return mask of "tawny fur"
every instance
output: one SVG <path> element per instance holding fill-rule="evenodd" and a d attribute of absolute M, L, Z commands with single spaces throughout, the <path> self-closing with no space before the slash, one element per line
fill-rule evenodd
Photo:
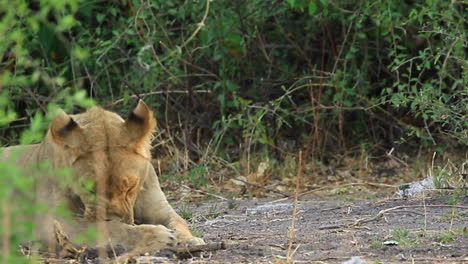
<path fill-rule="evenodd" d="M 156 249 L 173 245 L 177 242 L 193 244 L 204 244 L 203 240 L 192 235 L 186 223 L 171 207 L 161 189 L 154 169 L 151 163 L 150 143 L 156 123 L 152 111 L 141 100 L 126 121 L 116 114 L 94 106 L 84 113 L 75 115 L 67 115 L 61 110 L 52 122 L 45 138 L 41 144 L 3 148 L 3 160 L 14 158 L 18 164 L 25 168 L 25 174 L 30 177 L 37 177 L 36 202 L 48 206 L 47 212 L 37 215 L 35 222 L 37 227 L 35 231 L 39 241 L 48 246 L 50 250 L 60 250 L 54 235 L 53 223 L 58 220 L 72 240 L 91 226 L 99 224 L 103 233 L 100 241 L 104 243 L 120 244 L 129 249 L 135 250 L 152 248 Z M 58 178 L 53 169 L 71 167 L 73 171 L 72 179 L 67 181 Z M 70 219 L 64 219 L 53 212 L 63 201 L 74 216 Z M 38 172 L 37 164 L 43 161 L 51 162 L 52 170 Z M 81 185 L 86 181 L 92 181 L 96 187 L 92 190 L 84 190 Z M 145 225 L 134 225 L 135 220 Z M 98 198 L 93 199 L 92 193 Z"/>

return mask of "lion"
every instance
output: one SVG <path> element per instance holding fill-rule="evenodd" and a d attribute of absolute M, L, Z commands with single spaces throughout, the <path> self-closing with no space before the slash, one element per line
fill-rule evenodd
<path fill-rule="evenodd" d="M 178 215 L 170 205 L 161 189 L 155 170 L 151 163 L 150 145 L 156 122 L 150 109 L 141 99 L 126 120 L 114 113 L 95 106 L 80 114 L 69 115 L 60 109 L 51 123 L 44 140 L 38 144 L 3 148 L 2 160 L 8 160 L 14 153 L 19 152 L 18 165 L 24 168 L 30 166 L 30 174 L 38 174 L 35 189 L 36 203 L 46 205 L 49 209 L 34 218 L 36 238 L 51 250 L 60 250 L 54 232 L 54 222 L 59 222 L 72 240 L 91 226 L 101 227 L 101 239 L 94 245 L 99 247 L 99 242 L 115 245 L 119 244 L 128 250 L 143 249 L 157 249 L 173 246 L 179 243 L 198 245 L 204 244 L 203 239 L 193 236 L 183 218 Z M 53 172 L 62 168 L 72 168 L 72 180 L 61 182 Z M 72 218 L 68 219 L 56 213 L 56 208 L 62 204 L 71 212 Z M 51 170 L 37 173 L 37 165 L 45 161 L 49 162 Z M 84 182 L 91 182 L 94 187 L 87 190 L 79 185 Z"/>

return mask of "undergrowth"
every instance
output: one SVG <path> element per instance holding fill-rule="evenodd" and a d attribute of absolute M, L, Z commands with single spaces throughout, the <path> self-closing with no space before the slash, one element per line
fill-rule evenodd
<path fill-rule="evenodd" d="M 373 155 L 380 155 L 393 149 L 407 151 L 421 146 L 441 152 L 467 144 L 467 102 L 465 60 L 466 38 L 464 27 L 464 5 L 458 2 L 442 1 L 419 2 L 382 0 L 370 2 L 324 1 L 194 1 L 119 1 L 108 3 L 83 0 L 66 0 L 59 4 L 18 1 L 2 5 L 1 32 L 5 37 L 0 46 L 2 53 L 0 86 L 10 95 L 12 108 L 20 118 L 0 131 L 5 142 L 16 143 L 18 133 L 37 110 L 46 111 L 45 107 L 59 90 L 82 88 L 100 104 L 125 113 L 137 98 L 142 98 L 156 110 L 160 128 L 156 153 L 177 159 L 177 167 L 186 170 L 221 159 L 231 162 L 244 159 L 250 160 L 251 155 L 263 149 L 281 159 L 288 153 L 296 154 L 300 148 L 306 157 L 326 161 L 339 154 L 358 155 L 362 146 Z"/>
<path fill-rule="evenodd" d="M 162 178 L 187 180 L 192 187 L 205 188 L 211 181 L 224 182 L 234 175 L 263 187 L 273 180 L 280 180 L 278 187 L 292 185 L 299 151 L 304 153 L 304 181 L 330 182 L 363 177 L 373 173 L 390 178 L 401 170 L 411 170 L 418 178 L 432 172 L 437 186 L 455 186 L 466 190 L 466 147 L 468 139 L 466 52 L 465 5 L 458 1 L 399 1 L 387 0 L 365 1 L 290 0 L 188 1 L 100 1 L 82 0 L 48 1 L 0 0 L 0 130 L 2 145 L 40 142 L 48 121 L 58 105 L 70 112 L 81 112 L 92 101 L 117 112 L 127 112 L 137 99 L 142 99 L 156 111 L 159 127 L 154 139 L 154 155 L 159 163 L 156 167 Z M 443 154 L 411 168 L 413 156 L 423 157 L 434 152 Z M 17 175 L 13 167 L 5 165 L 2 182 L 9 182 Z M 257 189 L 243 184 L 242 188 L 248 192 Z M 448 153 L 457 153 L 457 159 L 444 157 Z M 1 204 L 12 198 L 3 194 Z"/>

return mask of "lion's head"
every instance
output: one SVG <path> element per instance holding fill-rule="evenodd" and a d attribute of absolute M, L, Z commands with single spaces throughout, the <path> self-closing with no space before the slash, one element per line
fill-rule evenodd
<path fill-rule="evenodd" d="M 92 221 L 97 220 L 116 219 L 130 224 L 134 222 L 133 209 L 136 198 L 148 169 L 148 161 L 150 157 L 150 141 L 156 124 L 153 113 L 142 100 L 125 121 L 116 114 L 97 107 L 91 108 L 83 114 L 69 115 L 62 111 L 52 121 L 46 140 L 54 149 L 54 161 L 55 167 L 72 167 L 76 178 L 93 181 L 95 187 L 86 194 L 78 188 L 69 187 L 74 196 L 79 198 L 84 208 L 84 214 L 87 219 Z M 93 199 L 89 192 L 96 194 Z"/>

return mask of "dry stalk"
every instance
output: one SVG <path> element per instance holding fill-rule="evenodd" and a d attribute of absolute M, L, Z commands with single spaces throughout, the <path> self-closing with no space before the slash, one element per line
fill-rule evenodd
<path fill-rule="evenodd" d="M 166 144 L 165 145 L 167 152 L 171 157 L 171 160 L 175 160 L 177 163 L 177 169 L 180 159 L 179 149 L 178 149 L 174 138 L 176 137 L 174 130 L 173 132 L 170 125 L 169 112 L 170 112 L 169 107 L 170 104 L 167 102 L 170 102 L 169 95 L 169 93 L 166 93 L 165 102 L 166 100 L 164 115 L 166 127 L 165 128 L 166 136 L 167 140 L 164 141 L 168 143 Z M 160 135 L 162 138 L 162 131 Z M 168 144 L 170 143 L 171 145 Z"/>
<path fill-rule="evenodd" d="M 427 216 L 426 197 L 426 190 L 423 189 L 422 192 L 422 196 L 423 194 L 422 200 L 424 212 L 424 235 L 426 235 L 427 227 Z M 432 158 L 431 168 L 430 168 L 429 173 L 429 177 L 433 182 L 434 177 L 433 173 L 434 169 L 434 163 L 436 155 L 436 152 L 434 152 Z"/>
<path fill-rule="evenodd" d="M 299 156 L 298 154 L 299 159 L 298 164 L 298 171 L 296 179 L 296 185 L 294 199 L 294 203 L 292 216 L 290 229 L 289 232 L 289 242 L 287 254 L 286 259 L 286 263 L 293 263 L 293 256 L 299 247 L 299 245 L 294 249 L 293 250 L 293 245 L 295 237 L 295 224 L 297 215 L 298 197 L 300 190 L 300 184 L 302 180 L 302 171 L 303 167 L 302 160 L 302 151 L 299 151 Z"/>
<path fill-rule="evenodd" d="M 179 113 L 177 115 L 179 126 L 182 132 L 182 137 L 183 142 L 182 142 L 184 150 L 183 151 L 183 167 L 184 171 L 187 171 L 189 169 L 190 157 L 189 159 L 188 140 L 186 131 L 187 127 L 183 124 Z"/>

